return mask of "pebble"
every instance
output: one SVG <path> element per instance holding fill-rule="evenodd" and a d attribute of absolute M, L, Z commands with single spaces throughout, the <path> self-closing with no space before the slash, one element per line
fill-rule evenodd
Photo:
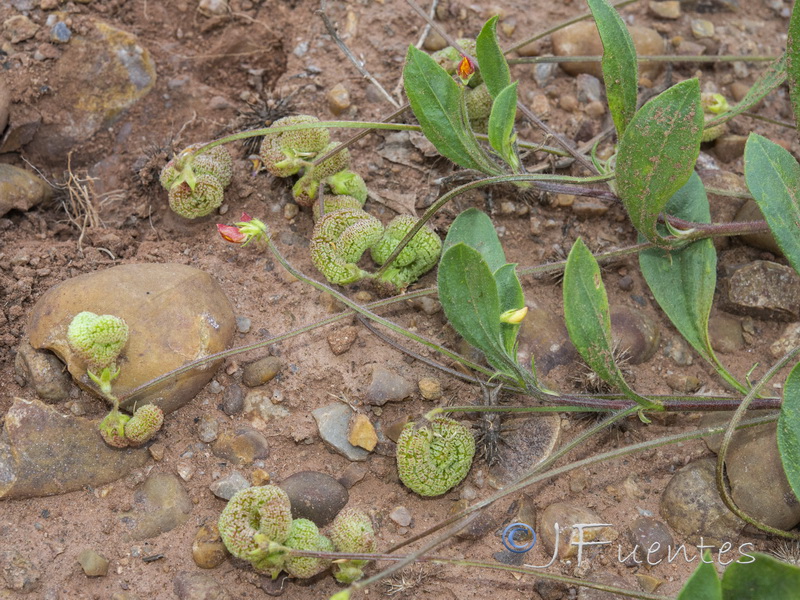
<path fill-rule="evenodd" d="M 800 346 L 800 323 L 791 323 L 785 327 L 779 338 L 770 345 L 770 355 L 776 360 L 782 357 L 796 347 Z"/>
<path fill-rule="evenodd" d="M 666 375 L 665 380 L 668 386 L 675 392 L 686 394 L 697 392 L 703 383 L 695 376 L 676 373 Z"/>
<path fill-rule="evenodd" d="M 402 527 L 409 527 L 413 521 L 412 516 L 409 510 L 404 506 L 397 506 L 390 512 L 389 517 L 393 522 Z"/>
<path fill-rule="evenodd" d="M 800 502 L 794 494 L 785 474 L 777 445 L 777 427 L 773 423 L 767 432 L 748 438 L 735 438 L 730 445 L 726 461 L 726 469 L 733 499 L 737 506 L 755 519 L 772 527 L 785 530 L 792 530 L 800 521 Z"/>
<path fill-rule="evenodd" d="M 207 16 L 219 16 L 224 15 L 229 11 L 228 0 L 200 0 L 198 7 L 198 10 L 203 14 Z"/>
<path fill-rule="evenodd" d="M 498 444 L 499 461 L 489 468 L 487 479 L 490 485 L 497 489 L 507 486 L 550 455 L 558 442 L 561 426 L 561 420 L 555 412 L 539 416 L 535 419 L 523 418 L 518 420 L 506 419 L 502 422 L 509 430 L 502 435 L 503 442 Z"/>
<path fill-rule="evenodd" d="M 429 316 L 435 315 L 442 310 L 440 302 L 431 296 L 423 296 L 412 301 L 412 305 L 415 310 L 420 311 Z"/>
<path fill-rule="evenodd" d="M 178 527 L 188 520 L 193 507 L 193 503 L 177 477 L 166 473 L 153 473 L 147 479 L 134 493 L 132 505 L 132 510 L 123 513 L 118 517 L 127 533 L 127 537 L 132 540 L 142 540 L 152 538 Z"/>
<path fill-rule="evenodd" d="M 5 81 L 0 81 L 0 132 L 4 132 L 8 123 L 11 100 L 11 95 L 8 83 Z"/>
<path fill-rule="evenodd" d="M 533 73 L 533 77 L 535 82 L 539 88 L 544 88 L 550 84 L 555 78 L 557 67 L 557 63 L 539 63 L 534 66 Z"/>
<path fill-rule="evenodd" d="M 205 443 L 211 443 L 217 439 L 219 431 L 219 423 L 216 418 L 209 414 L 205 413 L 201 416 L 197 426 L 199 440 Z"/>
<path fill-rule="evenodd" d="M 313 471 L 302 471 L 294 474 L 282 481 L 280 486 L 287 494 L 291 502 L 293 518 L 305 518 L 311 520 L 320 528 L 329 524 L 346 505 L 349 499 L 349 494 L 346 488 L 337 480 L 326 474 Z"/>
<path fill-rule="evenodd" d="M 17 353 L 15 357 L 15 372 L 27 385 L 31 385 L 39 399 L 54 403 L 66 400 L 69 396 L 71 385 L 70 376 L 65 372 L 62 362 L 53 354 L 47 351 L 33 349 L 27 341 L 23 340 L 17 348 Z"/>
<path fill-rule="evenodd" d="M 609 210 L 609 206 L 601 200 L 590 198 L 586 198 L 584 199 L 577 199 L 572 205 L 571 210 L 576 216 L 582 219 L 591 219 L 598 218 L 606 214 Z"/>
<path fill-rule="evenodd" d="M 556 539 L 555 528 L 557 523 L 560 532 L 558 542 L 558 556 L 560 560 L 577 556 L 579 535 L 578 530 L 574 528 L 574 524 L 607 523 L 603 518 L 592 510 L 577 505 L 564 502 L 550 504 L 545 508 L 540 517 L 538 534 L 550 557 L 556 550 Z M 588 527 L 583 530 L 583 542 L 597 540 L 613 541 L 617 536 L 617 532 L 610 527 Z"/>
<path fill-rule="evenodd" d="M 276 389 L 269 392 L 257 391 L 255 390 L 248 393 L 245 398 L 244 412 L 257 414 L 265 421 L 275 418 L 280 418 L 288 416 L 290 412 L 285 406 L 279 405 L 283 394 L 280 390 Z"/>
<path fill-rule="evenodd" d="M 52 188 L 42 179 L 30 171 L 6 164 L 0 164 L 0 218 L 12 210 L 28 211 L 42 202 L 50 199 L 52 195 Z"/>
<path fill-rule="evenodd" d="M 51 41 L 58 43 L 67 43 L 71 39 L 72 33 L 68 26 L 63 22 L 59 21 L 51 28 L 50 37 Z"/>
<path fill-rule="evenodd" d="M 395 372 L 381 365 L 373 366 L 371 381 L 365 394 L 365 402 L 374 406 L 382 406 L 388 402 L 401 401 L 411 396 L 417 388 L 414 384 Z"/>
<path fill-rule="evenodd" d="M 656 519 L 645 517 L 638 517 L 630 526 L 627 532 L 627 537 L 632 546 L 637 547 L 634 555 L 623 563 L 627 566 L 632 567 L 642 564 L 653 567 L 667 557 L 670 547 L 674 547 L 674 540 L 667 526 L 662 522 Z"/>
<path fill-rule="evenodd" d="M 580 73 L 576 76 L 577 98 L 580 103 L 587 103 L 601 100 L 603 96 L 603 86 L 600 79 L 592 75 L 585 73 Z"/>
<path fill-rule="evenodd" d="M 650 13 L 659 18 L 672 20 L 679 19 L 681 15 L 681 8 L 679 0 L 654 1 L 650 0 L 649 5 Z"/>
<path fill-rule="evenodd" d="M 553 53 L 557 56 L 591 56 L 603 54 L 603 49 L 597 29 L 593 22 L 578 22 L 552 34 Z M 637 55 L 643 56 L 652 55 L 660 55 L 664 53 L 664 41 L 658 32 L 649 28 L 637 26 L 633 26 L 628 28 L 634 43 Z M 580 73 L 588 73 L 602 80 L 602 68 L 600 62 L 588 62 L 584 63 L 562 63 L 561 68 L 570 75 L 576 75 Z M 662 71 L 662 65 L 658 63 L 640 63 L 640 78 L 647 78 L 652 80 Z"/>
<path fill-rule="evenodd" d="M 333 354 L 338 356 L 348 351 L 358 338 L 358 328 L 355 326 L 345 326 L 337 329 L 330 333 L 327 337 L 328 344 Z"/>
<path fill-rule="evenodd" d="M 148 263 L 122 265 L 70 278 L 50 289 L 39 299 L 30 312 L 28 327 L 29 342 L 34 348 L 51 350 L 64 360 L 74 380 L 91 394 L 97 394 L 94 384 L 89 385 L 85 362 L 70 347 L 66 339 L 66 327 L 73 317 L 81 311 L 90 311 L 99 314 L 113 314 L 125 319 L 132 334 L 122 354 L 123 358 L 136 357 L 136 361 L 128 360 L 114 384 L 115 395 L 124 396 L 137 387 L 167 372 L 185 365 L 193 357 L 205 356 L 227 349 L 233 337 L 235 321 L 231 305 L 215 278 L 199 269 L 185 265 Z M 219 361 L 190 371 L 176 377 L 166 384 L 123 401 L 121 407 L 128 410 L 135 404 L 154 403 L 167 414 L 189 402 L 213 378 Z M 124 290 L 124 293 L 109 294 L 108 290 Z"/>
<path fill-rule="evenodd" d="M 791 268 L 774 262 L 758 260 L 745 265 L 735 270 L 730 276 L 723 279 L 722 308 L 726 311 L 765 320 L 784 321 L 797 321 L 800 317 L 800 276 Z"/>
<path fill-rule="evenodd" d="M 236 316 L 236 328 L 239 333 L 245 334 L 249 332 L 251 328 L 251 319 L 241 316 Z"/>
<path fill-rule="evenodd" d="M 426 400 L 433 401 L 440 399 L 442 396 L 442 387 L 441 382 L 438 378 L 430 377 L 424 377 L 418 380 L 418 388 L 422 397 Z"/>
<path fill-rule="evenodd" d="M 365 414 L 357 413 L 351 418 L 348 436 L 348 442 L 354 446 L 362 448 L 368 451 L 373 451 L 378 441 L 377 435 L 374 427 L 369 418 Z"/>
<path fill-rule="evenodd" d="M 574 112 L 579 106 L 577 98 L 571 94 L 566 94 L 561 96 L 559 100 L 559 106 L 564 110 L 570 112 Z"/>
<path fill-rule="evenodd" d="M 245 385 L 249 387 L 257 387 L 265 384 L 273 379 L 280 371 L 282 367 L 282 362 L 280 358 L 273 356 L 268 356 L 244 366 L 242 380 Z"/>
<path fill-rule="evenodd" d="M 739 236 L 739 239 L 749 246 L 770 252 L 778 256 L 783 256 L 783 253 L 771 232 L 763 232 Z M 764 220 L 763 214 L 755 200 L 749 199 L 743 203 L 733 220 L 742 222 L 751 221 Z"/>
<path fill-rule="evenodd" d="M 233 434 L 227 433 L 221 434 L 212 446 L 212 453 L 219 458 L 226 460 L 235 465 L 246 465 L 251 464 L 256 460 L 266 459 L 269 455 L 268 439 L 259 432 L 247 426 L 236 430 Z"/>
<path fill-rule="evenodd" d="M 251 487 L 249 482 L 239 471 L 233 471 L 232 473 L 212 483 L 209 487 L 210 491 L 217 497 L 226 500 L 230 500 L 237 492 Z"/>
<path fill-rule="evenodd" d="M 253 486 L 261 486 L 269 484 L 271 480 L 271 476 L 269 472 L 261 468 L 255 468 L 251 473 L 251 481 Z"/>
<path fill-rule="evenodd" d="M 184 571 L 178 574 L 173 581 L 173 591 L 179 600 L 229 600 L 230 596 L 223 586 L 219 583 L 215 577 L 201 573 Z"/>
<path fill-rule="evenodd" d="M 77 561 L 81 566 L 85 574 L 90 577 L 97 577 L 106 576 L 108 572 L 109 562 L 104 556 L 91 549 L 86 549 L 79 553 L 77 557 Z"/>
<path fill-rule="evenodd" d="M 737 352 L 744 348 L 745 342 L 741 323 L 739 319 L 719 313 L 710 316 L 708 327 L 708 332 L 712 348 L 717 352 L 725 354 L 729 354 Z"/>
<path fill-rule="evenodd" d="M 719 547 L 723 542 L 736 540 L 744 524 L 724 504 L 717 491 L 715 481 L 716 459 L 704 458 L 690 463 L 676 472 L 667 485 L 662 495 L 660 506 L 661 515 L 670 527 L 689 543 L 698 545 L 702 536 L 705 544 Z"/>
<path fill-rule="evenodd" d="M 189 481 L 193 476 L 196 470 L 196 468 L 189 462 L 182 461 L 177 463 L 176 467 L 176 471 L 183 481 Z"/>
<path fill-rule="evenodd" d="M 25 400 L 16 398 L 5 416 L 5 427 L 0 439 L 0 498 L 26 498 L 65 493 L 82 489 L 87 486 L 99 487 L 123 477 L 131 471 L 144 465 L 148 459 L 148 451 L 142 448 L 121 450 L 106 445 L 97 433 L 97 422 L 82 418 L 63 414 L 37 400 Z"/>
<path fill-rule="evenodd" d="M 693 19 L 691 22 L 691 29 L 692 33 L 696 39 L 700 39 L 713 37 L 715 32 L 715 28 L 713 23 L 704 19 Z"/>
<path fill-rule="evenodd" d="M 346 404 L 341 402 L 335 402 L 316 409 L 311 413 L 317 424 L 320 436 L 325 444 L 331 449 L 352 461 L 364 461 L 369 455 L 368 451 L 354 446 L 348 441 L 349 425 L 350 419 L 354 411 Z"/>
<path fill-rule="evenodd" d="M 244 407 L 244 403 L 245 393 L 241 386 L 237 384 L 232 384 L 225 388 L 223 395 L 222 409 L 225 414 L 231 416 L 241 413 Z"/>
<path fill-rule="evenodd" d="M 692 349 L 682 337 L 678 336 L 674 336 L 665 343 L 663 351 L 664 356 L 671 358 L 677 366 L 689 366 L 693 364 Z"/>
<path fill-rule="evenodd" d="M 577 351 L 569 338 L 562 315 L 540 308 L 533 301 L 525 300 L 529 310 L 520 327 L 518 335 L 518 363 L 525 365 L 530 365 L 531 357 L 535 357 L 537 372 L 542 376 L 546 376 L 553 367 L 569 364 L 578 357 Z"/>
<path fill-rule="evenodd" d="M 637 365 L 646 362 L 654 356 L 660 343 L 660 329 L 657 323 L 643 312 L 631 310 L 625 307 L 612 310 L 611 315 L 611 323 L 614 340 L 619 350 L 627 355 L 628 364 Z"/>
<path fill-rule="evenodd" d="M 211 569 L 216 567 L 223 563 L 227 558 L 230 555 L 221 538 L 216 522 L 209 522 L 200 527 L 196 533 L 192 543 L 192 556 L 195 563 L 198 567 L 205 569 Z"/>
<path fill-rule="evenodd" d="M 606 109 L 605 104 L 600 101 L 592 101 L 586 105 L 584 110 L 589 117 L 597 119 L 605 115 Z"/>
<path fill-rule="evenodd" d="M 549 100 L 545 94 L 534 94 L 531 103 L 531 111 L 540 118 L 546 120 L 549 118 L 551 109 Z"/>
<path fill-rule="evenodd" d="M 749 85 L 741 81 L 734 81 L 730 86 L 730 90 L 731 96 L 736 103 L 740 102 L 746 96 L 750 89 Z"/>
<path fill-rule="evenodd" d="M 3 22 L 3 31 L 12 44 L 16 44 L 31 38 L 37 33 L 39 26 L 26 16 L 20 15 L 16 15 L 11 17 Z"/>
<path fill-rule="evenodd" d="M 346 488 L 349 490 L 357 483 L 361 481 L 366 475 L 368 471 L 367 467 L 363 464 L 353 462 L 355 463 L 350 463 L 337 480 Z"/>
<path fill-rule="evenodd" d="M 714 146 L 714 152 L 721 161 L 725 163 L 729 163 L 743 156 L 745 145 L 747 140 L 747 136 L 729 134 L 725 134 L 716 139 Z"/>
<path fill-rule="evenodd" d="M 435 52 L 448 46 L 447 42 L 439 33 L 432 29 L 426 37 L 423 43 L 423 48 L 429 52 Z"/>
<path fill-rule="evenodd" d="M 42 572 L 28 557 L 17 550 L 6 549 L 0 551 L 0 577 L 5 581 L 5 585 L 8 589 L 25 594 L 32 592 L 38 587 L 42 576 Z"/>
<path fill-rule="evenodd" d="M 337 83 L 328 91 L 327 96 L 328 106 L 331 112 L 336 116 L 340 115 L 350 108 L 351 105 L 350 94 L 346 87 L 341 83 Z"/>
<path fill-rule="evenodd" d="M 456 535 L 457 539 L 475 541 L 483 538 L 498 527 L 498 520 L 490 508 L 480 510 L 478 516 L 471 521 L 468 525 L 459 531 Z M 457 514 L 470 506 L 470 502 L 464 499 L 460 499 L 452 505 L 449 512 L 449 516 Z"/>

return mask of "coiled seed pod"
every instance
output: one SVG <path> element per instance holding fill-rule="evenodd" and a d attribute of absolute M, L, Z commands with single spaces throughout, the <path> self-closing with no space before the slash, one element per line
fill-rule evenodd
<path fill-rule="evenodd" d="M 426 226 L 420 229 L 398 255 L 380 279 L 402 289 L 407 287 L 436 265 L 442 248 L 442 242 L 438 235 Z M 399 215 L 388 224 L 381 239 L 371 249 L 371 254 L 374 261 L 379 265 L 383 265 L 400 242 L 411 230 L 419 220 L 409 215 Z"/>
<path fill-rule="evenodd" d="M 169 193 L 169 203 L 172 210 L 183 217 L 191 219 L 206 216 L 212 212 L 223 203 L 223 187 L 217 177 L 209 174 L 199 174 L 196 178 L 194 191 L 185 181 L 170 188 Z"/>
<path fill-rule="evenodd" d="M 332 552 L 334 548 L 330 540 L 319 533 L 317 526 L 310 520 L 301 518 L 293 521 L 289 535 L 285 542 L 286 546 L 297 550 L 320 551 Z M 285 560 L 285 571 L 295 578 L 310 578 L 325 570 L 331 564 L 330 560 L 312 557 L 294 556 L 289 555 Z"/>
<path fill-rule="evenodd" d="M 374 530 L 369 516 L 362 510 L 355 508 L 345 508 L 336 516 L 330 530 L 331 539 L 338 552 L 359 553 L 375 553 L 377 547 Z M 348 561 L 334 563 L 333 568 L 334 577 L 341 583 L 351 583 L 363 577 L 363 567 L 369 562 L 365 560 L 346 560 Z"/>
<path fill-rule="evenodd" d="M 337 173 L 348 168 L 350 163 L 350 155 L 348 150 L 344 148 L 329 158 L 317 165 L 306 170 L 302 177 L 297 181 L 293 187 L 293 195 L 297 203 L 303 206 L 310 206 L 316 197 L 320 183 Z M 331 142 L 324 150 L 320 152 L 321 155 L 326 154 L 342 144 L 336 142 Z"/>
<path fill-rule="evenodd" d="M 70 323 L 67 330 L 67 341 L 71 348 L 85 359 L 91 369 L 100 369 L 113 364 L 127 342 L 129 333 L 128 327 L 124 319 L 111 315 L 97 315 L 88 311 L 84 311 L 75 316 Z"/>
<path fill-rule="evenodd" d="M 336 195 L 334 196 L 326 196 L 323 201 L 324 209 L 324 214 L 328 214 L 345 208 L 354 209 L 361 209 L 364 204 L 352 196 L 344 195 Z M 315 223 L 319 220 L 319 202 L 314 202 L 312 205 L 312 211 L 313 219 Z"/>
<path fill-rule="evenodd" d="M 313 263 L 330 283 L 345 285 L 360 280 L 368 274 L 356 265 L 365 251 L 379 240 L 383 232 L 383 226 L 376 218 L 359 209 L 342 209 L 324 215 L 315 226 L 312 235 L 310 250 Z"/>
<path fill-rule="evenodd" d="M 138 408 L 131 419 L 126 423 L 124 428 L 125 436 L 131 445 L 138 446 L 143 444 L 152 439 L 161 428 L 164 420 L 164 414 L 160 407 L 153 404 L 147 404 Z"/>

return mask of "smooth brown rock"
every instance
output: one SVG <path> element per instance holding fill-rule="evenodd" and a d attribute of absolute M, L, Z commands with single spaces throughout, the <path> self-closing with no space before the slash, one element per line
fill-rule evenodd
<path fill-rule="evenodd" d="M 371 381 L 365 395 L 365 402 L 371 405 L 382 406 L 388 402 L 402 401 L 412 395 L 416 391 L 417 386 L 400 375 L 393 371 L 381 365 L 375 365 L 373 368 Z"/>
<path fill-rule="evenodd" d="M 552 34 L 553 51 L 556 56 L 601 56 L 603 52 L 603 47 L 594 22 L 585 21 L 568 26 Z M 641 56 L 660 55 L 664 53 L 664 42 L 659 33 L 652 29 L 638 26 L 633 26 L 628 28 L 633 39 L 637 54 Z M 561 68 L 569 74 L 589 73 L 602 80 L 603 75 L 600 62 L 580 62 L 578 63 L 561 63 Z M 645 77 L 652 80 L 662 71 L 661 63 L 643 62 L 639 64 L 639 78 Z"/>
<path fill-rule="evenodd" d="M 216 456 L 237 465 L 245 465 L 253 463 L 256 459 L 265 459 L 269 455 L 268 440 L 259 432 L 250 428 L 240 428 L 234 434 L 224 433 L 219 436 L 212 446 L 212 453 Z"/>
<path fill-rule="evenodd" d="M 86 549 L 79 553 L 77 557 L 77 561 L 81 566 L 85 574 L 90 577 L 99 577 L 106 576 L 108 572 L 109 562 L 107 558 L 95 551 L 90 549 Z"/>
<path fill-rule="evenodd" d="M 27 211 L 44 201 L 49 199 L 52 195 L 52 189 L 45 181 L 30 171 L 6 164 L 0 164 L 0 218 L 13 209 Z"/>
<path fill-rule="evenodd" d="M 127 537 L 131 540 L 142 540 L 154 537 L 178 527 L 188 520 L 193 506 L 192 502 L 178 478 L 170 474 L 162 473 L 154 473 L 135 491 L 133 501 L 133 509 L 120 515 L 120 520 L 128 531 Z"/>
<path fill-rule="evenodd" d="M 346 506 L 349 499 L 349 494 L 347 490 L 339 481 L 328 475 L 314 471 L 302 471 L 292 475 L 281 482 L 280 486 L 287 494 L 291 503 L 293 519 L 304 518 L 311 520 L 319 527 L 323 527 L 333 521 L 336 515 Z"/>
<path fill-rule="evenodd" d="M 222 585 L 213 576 L 202 573 L 185 571 L 178 574 L 175 578 L 173 584 L 173 591 L 179 600 L 229 600 L 231 597 Z"/>
<path fill-rule="evenodd" d="M 88 485 L 99 487 L 126 475 L 132 470 L 146 464 L 149 455 L 146 449 L 115 449 L 104 443 L 97 429 L 97 422 L 73 416 L 65 416 L 37 400 L 16 399 L 5 416 L 5 427 L 0 438 L 0 498 L 27 498 L 65 493 L 82 489 Z"/>
<path fill-rule="evenodd" d="M 657 323 L 643 312 L 635 312 L 625 307 L 614 309 L 610 317 L 614 341 L 619 351 L 624 353 L 629 364 L 637 365 L 648 361 L 656 354 L 660 341 L 660 330 Z"/>
<path fill-rule="evenodd" d="M 210 522 L 200 527 L 195 535 L 192 545 L 192 556 L 196 565 L 204 569 L 211 569 L 218 566 L 228 558 L 229 552 L 222 541 L 216 522 Z"/>
<path fill-rule="evenodd" d="M 569 338 L 564 321 L 563 315 L 540 308 L 532 301 L 525 300 L 529 310 L 521 324 L 518 336 L 518 362 L 523 365 L 530 366 L 531 357 L 535 357 L 536 367 L 538 373 L 543 376 L 556 366 L 569 364 L 578 357 L 578 353 Z"/>
<path fill-rule="evenodd" d="M 719 313 L 710 316 L 708 327 L 708 332 L 712 348 L 717 352 L 725 354 L 729 354 L 734 353 L 744 348 L 745 342 L 740 319 Z"/>
<path fill-rule="evenodd" d="M 245 385 L 249 387 L 257 387 L 269 382 L 278 374 L 282 366 L 282 362 L 279 357 L 272 356 L 268 356 L 246 365 L 243 369 L 243 375 L 242 380 Z"/>
<path fill-rule="evenodd" d="M 65 400 L 69 394 L 71 379 L 67 373 L 62 362 L 51 352 L 44 350 L 37 350 L 31 347 L 28 341 L 24 341 L 19 345 L 15 359 L 15 368 L 16 374 L 24 379 L 27 385 L 31 385 L 39 398 L 49 402 L 59 402 Z"/>
<path fill-rule="evenodd" d="M 73 317 L 83 311 L 115 315 L 127 321 L 130 332 L 129 340 L 117 362 L 122 372 L 113 384 L 113 392 L 121 398 L 140 385 L 196 359 L 224 350 L 231 341 L 235 328 L 235 320 L 231 305 L 216 280 L 208 274 L 193 267 L 175 264 L 130 264 L 82 275 L 65 281 L 46 292 L 31 310 L 28 327 L 29 341 L 34 348 L 46 348 L 55 352 L 64 361 L 76 382 L 86 390 L 97 393 L 86 373 L 86 365 L 70 348 L 66 339 L 66 330 Z M 172 412 L 192 399 L 213 376 L 221 361 L 199 367 L 122 402 L 122 408 L 149 403 L 157 404 L 166 413 Z"/>

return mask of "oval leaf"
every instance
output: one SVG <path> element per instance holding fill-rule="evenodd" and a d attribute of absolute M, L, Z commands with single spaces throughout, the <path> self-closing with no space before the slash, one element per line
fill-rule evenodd
<path fill-rule="evenodd" d="M 700 88 L 696 78 L 677 84 L 651 100 L 636 113 L 620 140 L 616 171 L 617 190 L 636 229 L 649 241 L 657 245 L 665 245 L 656 230 L 657 217 L 671 197 L 684 185 L 691 175 L 699 152 L 704 118 L 700 103 Z"/>
<path fill-rule="evenodd" d="M 564 313 L 567 329 L 571 340 L 580 354 L 586 362 L 603 380 L 619 389 L 629 398 L 645 408 L 656 409 L 659 405 L 637 394 L 628 386 L 614 360 L 609 308 L 606 292 L 597 262 L 582 240 L 578 239 L 573 245 L 566 262 L 563 281 Z"/>
<path fill-rule="evenodd" d="M 777 560 L 770 556 L 758 553 L 752 553 L 756 561 L 743 563 L 737 561 L 727 568 L 722 579 L 722 600 L 797 600 L 800 587 L 800 568 Z"/>
<path fill-rule="evenodd" d="M 607 0 L 588 0 L 588 4 L 596 22 L 604 50 L 601 64 L 609 107 L 618 135 L 622 135 L 636 112 L 638 88 L 638 67 L 636 53 L 632 38 L 620 16 Z"/>
<path fill-rule="evenodd" d="M 403 73 L 405 90 L 414 114 L 419 122 L 424 134 L 441 154 L 460 166 L 495 175 L 501 174 L 502 170 L 488 158 L 464 120 L 464 112 L 462 104 L 463 89 L 432 57 L 410 45 Z"/>
<path fill-rule="evenodd" d="M 487 21 L 476 39 L 476 56 L 481 75 L 493 99 L 497 98 L 501 92 L 510 85 L 511 81 L 509 68 L 503 53 L 497 42 L 496 27 L 499 16 L 494 16 Z"/>
<path fill-rule="evenodd" d="M 706 558 L 709 562 L 701 561 L 697 568 L 684 585 L 675 600 L 722 600 L 722 596 L 721 583 L 712 560 L 710 560 L 710 554 L 706 550 Z"/>
<path fill-rule="evenodd" d="M 469 208 L 458 215 L 449 229 L 443 245 L 443 253 L 456 244 L 461 242 L 477 250 L 486 262 L 491 272 L 495 272 L 506 263 L 506 257 L 493 223 L 486 214 L 475 208 Z"/>
<path fill-rule="evenodd" d="M 519 170 L 519 161 L 513 148 L 513 132 L 516 115 L 517 95 L 517 81 L 502 90 L 493 103 L 488 125 L 488 134 L 490 145 L 512 168 L 515 172 Z"/>
<path fill-rule="evenodd" d="M 746 143 L 744 156 L 745 164 L 745 178 L 747 186 L 757 203 L 776 241 L 793 268 L 800 273 L 800 235 L 798 235 L 798 223 L 800 223 L 800 165 L 786 149 L 757 134 L 751 134 Z"/>
<path fill-rule="evenodd" d="M 792 11 L 789 23 L 786 57 L 786 71 L 789 81 L 789 89 L 790 97 L 796 122 L 800 127 L 800 9 L 795 1 Z"/>
<path fill-rule="evenodd" d="M 777 427 L 777 438 L 779 451 L 784 471 L 795 496 L 800 497 L 800 362 L 792 370 L 785 381 L 783 399 Z"/>

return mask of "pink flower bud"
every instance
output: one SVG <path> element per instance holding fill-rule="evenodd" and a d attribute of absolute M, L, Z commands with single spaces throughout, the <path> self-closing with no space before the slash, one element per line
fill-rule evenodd
<path fill-rule="evenodd" d="M 238 227 L 233 225 L 229 225 L 217 224 L 217 228 L 219 233 L 224 240 L 231 243 L 240 244 L 246 241 L 247 237 L 246 235 L 242 233 Z"/>

